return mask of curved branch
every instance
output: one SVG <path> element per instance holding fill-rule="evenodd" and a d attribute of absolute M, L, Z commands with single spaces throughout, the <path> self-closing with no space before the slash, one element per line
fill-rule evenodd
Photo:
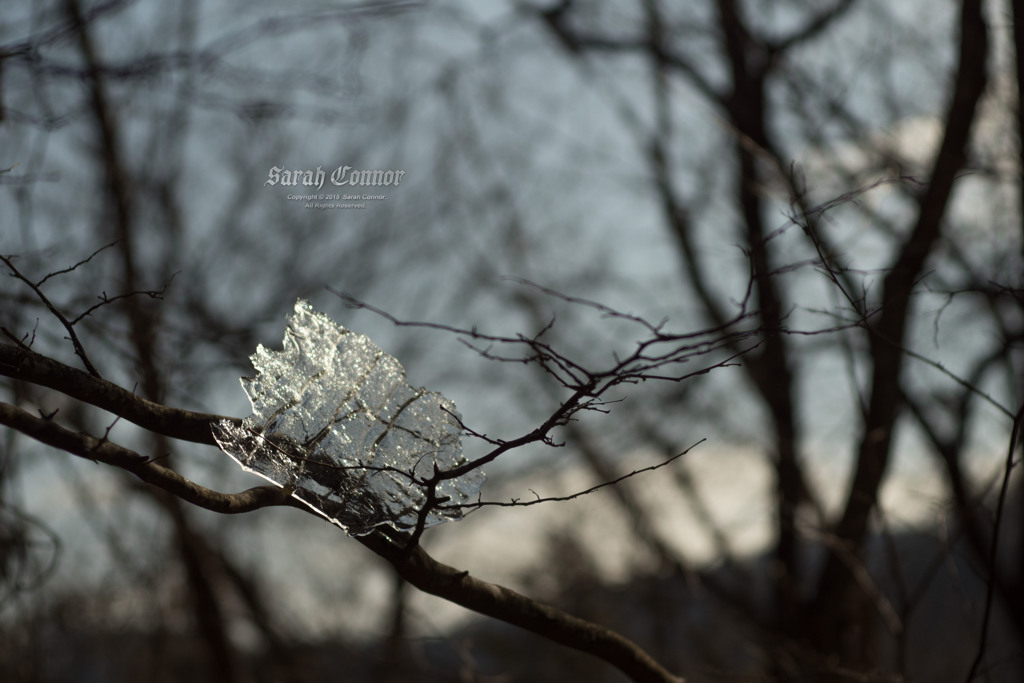
<path fill-rule="evenodd" d="M 357 538 L 362 544 L 391 563 L 405 580 L 419 589 L 479 613 L 518 626 L 559 644 L 593 655 L 616 667 L 638 683 L 683 683 L 684 679 L 667 671 L 637 645 L 623 636 L 607 628 L 570 615 L 555 608 L 538 602 L 502 586 L 483 581 L 434 559 L 419 546 L 409 547 L 379 531 L 370 535 Z"/>
<path fill-rule="evenodd" d="M 7 403 L 0 402 L 0 423 L 12 428 L 43 443 L 76 455 L 126 470 L 146 482 L 164 490 L 189 503 L 223 514 L 239 514 L 270 506 L 291 505 L 298 507 L 287 490 L 274 486 L 255 487 L 236 494 L 224 494 L 202 486 L 136 452 L 109 441 L 69 430 L 48 419 L 38 417 Z"/>
<path fill-rule="evenodd" d="M 615 486 L 626 480 L 638 475 L 660 469 L 671 464 L 688 453 L 698 445 L 704 442 L 707 438 L 702 438 L 682 451 L 653 465 L 636 469 L 626 474 L 613 478 L 609 477 L 600 483 L 585 489 L 563 496 L 542 497 L 538 496 L 534 499 L 525 501 L 515 498 L 508 501 L 478 501 L 474 503 L 470 503 L 447 505 L 438 505 L 442 509 L 473 509 L 489 506 L 512 507 L 526 507 L 542 503 L 571 501 L 605 488 Z"/>
<path fill-rule="evenodd" d="M 683 683 L 683 679 L 670 673 L 635 643 L 616 632 L 538 602 L 502 586 L 485 582 L 433 559 L 423 549 L 396 532 L 379 531 L 356 539 L 393 565 L 403 578 L 419 589 L 480 613 L 525 629 L 554 642 L 592 655 L 620 669 L 638 683 Z M 237 514 L 271 506 L 289 506 L 313 513 L 286 489 L 270 486 L 257 487 L 235 494 L 225 494 L 203 487 L 134 451 L 107 440 L 69 430 L 44 417 L 37 417 L 15 406 L 0 402 L 0 423 L 56 448 L 125 470 L 187 502 L 218 513 Z M 169 436 L 212 444 L 211 424 L 225 418 L 169 408 L 141 398 L 120 387 L 26 349 L 0 343 L 0 374 L 44 385 L 124 417 L 138 425 Z"/>
<path fill-rule="evenodd" d="M 181 440 L 216 446 L 210 425 L 221 420 L 240 421 L 236 418 L 194 412 L 172 408 L 147 400 L 107 380 L 89 374 L 27 349 L 8 344 L 0 344 L 0 374 L 47 387 L 115 414 L 147 430 Z"/>
<path fill-rule="evenodd" d="M 620 669 L 638 683 L 682 683 L 683 679 L 668 672 L 635 643 L 613 631 L 538 602 L 504 587 L 470 577 L 466 571 L 461 571 L 434 560 L 420 546 L 404 543 L 393 533 L 376 532 L 356 539 L 393 565 L 402 577 L 417 588 L 477 612 L 523 628 L 550 640 L 595 656 Z M 310 509 L 295 499 L 287 489 L 270 486 L 257 487 L 235 494 L 225 494 L 201 486 L 136 452 L 109 441 L 70 431 L 50 420 L 35 416 L 10 404 L 0 402 L 0 422 L 41 442 L 76 455 L 123 469 L 189 503 L 223 514 L 238 514 L 266 507 L 287 505 L 313 513 Z"/>

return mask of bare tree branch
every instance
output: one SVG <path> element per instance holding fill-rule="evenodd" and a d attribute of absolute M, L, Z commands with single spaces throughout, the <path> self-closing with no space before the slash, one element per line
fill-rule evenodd
<path fill-rule="evenodd" d="M 42 291 L 39 286 L 46 278 L 37 284 L 33 282 L 19 271 L 14 265 L 10 257 L 0 255 L 0 260 L 10 269 L 12 276 L 22 281 L 30 287 L 36 295 L 60 322 L 68 333 L 75 350 L 89 374 L 95 377 L 101 376 L 89 359 L 82 344 L 75 331 L 73 325 L 56 307 Z"/>
<path fill-rule="evenodd" d="M 189 503 L 223 514 L 238 514 L 273 505 L 296 505 L 288 492 L 279 487 L 263 486 L 235 494 L 223 494 L 196 484 L 149 458 L 110 441 L 67 430 L 49 419 L 38 417 L 7 403 L 0 403 L 0 422 L 41 442 L 81 457 L 124 469 L 142 480 L 166 491 Z"/>
<path fill-rule="evenodd" d="M 506 588 L 470 577 L 468 573 L 439 563 L 418 546 L 394 533 L 377 532 L 359 538 L 361 543 L 394 565 L 402 577 L 420 589 L 481 613 L 524 628 L 544 637 L 595 656 L 619 668 L 638 683 L 682 683 L 683 679 L 668 672 L 634 643 L 615 632 L 544 605 Z M 294 499 L 286 489 L 268 486 L 259 487 L 235 494 L 223 494 L 198 485 L 144 456 L 111 442 L 65 429 L 49 419 L 36 417 L 12 405 L 0 402 L 0 422 L 43 443 L 79 456 L 123 469 L 186 502 L 223 514 L 237 514 L 271 506 L 285 505 L 309 511 L 307 507 Z"/>
<path fill-rule="evenodd" d="M 198 413 L 167 407 L 150 401 L 111 382 L 70 367 L 33 351 L 7 344 L 0 344 L 0 374 L 51 388 L 112 413 L 155 433 L 182 440 L 216 446 L 210 427 L 215 421 L 234 418 Z"/>
<path fill-rule="evenodd" d="M 879 488 L 887 467 L 895 423 L 900 404 L 899 380 L 904 358 L 901 346 L 906 334 L 912 289 L 919 278 L 926 259 L 939 238 L 941 225 L 955 181 L 966 161 L 966 147 L 979 101 L 985 88 L 988 47 L 987 31 L 980 0 L 964 0 L 962 7 L 959 66 L 954 84 L 944 137 L 933 167 L 931 180 L 921 198 L 917 222 L 884 281 L 880 319 L 872 325 L 870 341 L 874 360 L 871 395 L 854 477 L 847 496 L 843 514 L 835 528 L 836 538 L 856 548 L 863 541 L 870 513 L 876 502 Z M 821 615 L 826 622 L 837 619 L 845 603 L 844 596 L 854 580 L 842 558 L 836 553 L 831 553 L 824 569 L 817 591 L 817 601 L 824 609 Z M 819 631 L 834 638 L 839 631 L 833 622 Z"/>

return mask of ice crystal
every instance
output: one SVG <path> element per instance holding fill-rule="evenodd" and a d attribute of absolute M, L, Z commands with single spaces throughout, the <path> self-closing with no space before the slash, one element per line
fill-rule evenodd
<path fill-rule="evenodd" d="M 461 517 L 458 505 L 475 497 L 484 479 L 479 469 L 429 485 L 436 472 L 449 472 L 467 463 L 462 453 L 460 419 L 453 403 L 440 394 L 409 386 L 400 362 L 377 347 L 368 337 L 343 328 L 300 299 L 285 333 L 283 351 L 270 350 L 260 345 L 251 359 L 258 376 L 240 379 L 254 411 L 239 424 L 223 421 L 213 427 L 216 441 L 241 467 L 284 487 L 291 487 L 295 497 L 354 536 L 364 534 L 385 523 L 404 530 L 416 525 L 433 488 L 434 501 L 444 501 L 442 507 L 431 506 L 424 518 L 428 526 Z"/>

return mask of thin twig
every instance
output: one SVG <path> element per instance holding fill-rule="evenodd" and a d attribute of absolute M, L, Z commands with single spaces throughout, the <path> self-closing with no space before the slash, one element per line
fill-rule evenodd
<path fill-rule="evenodd" d="M 75 270 L 79 267 L 88 263 L 97 255 L 103 251 L 115 245 L 119 241 L 115 240 L 115 241 L 101 247 L 96 250 L 86 258 L 69 267 L 48 273 L 45 277 L 36 283 L 37 286 L 42 286 L 48 279 L 64 274 L 69 273 Z"/>
<path fill-rule="evenodd" d="M 54 305 L 46 296 L 39 287 L 17 269 L 9 257 L 0 255 L 0 259 L 11 271 L 13 276 L 27 284 L 50 311 L 62 324 L 68 332 L 76 353 L 80 358 L 88 373 L 96 377 L 102 377 L 89 359 L 82 344 L 74 330 L 73 325 Z"/>
<path fill-rule="evenodd" d="M 657 464 L 635 470 L 612 480 L 606 481 L 584 490 L 565 496 L 541 497 L 535 493 L 536 499 L 524 501 L 514 498 L 509 501 L 479 501 L 475 503 L 470 503 L 454 505 L 445 505 L 437 506 L 441 509 L 470 508 L 479 508 L 487 506 L 516 507 L 522 507 L 551 502 L 563 502 L 573 500 L 607 487 L 614 486 L 637 475 L 653 471 L 667 466 L 685 455 L 697 446 L 706 441 L 706 438 L 702 438 L 684 450 Z"/>

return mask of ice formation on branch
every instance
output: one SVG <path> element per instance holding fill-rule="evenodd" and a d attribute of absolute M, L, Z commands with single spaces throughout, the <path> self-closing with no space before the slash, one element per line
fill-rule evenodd
<path fill-rule="evenodd" d="M 217 444 L 245 469 L 293 491 L 295 497 L 352 535 L 362 535 L 385 523 L 402 530 L 415 527 L 433 488 L 433 499 L 447 507 L 429 509 L 424 519 L 427 526 L 462 517 L 456 505 L 474 499 L 485 477 L 478 469 L 452 479 L 435 479 L 435 472 L 448 472 L 467 463 L 462 453 L 460 420 L 454 404 L 439 393 L 409 386 L 400 362 L 377 347 L 368 337 L 349 331 L 299 299 L 285 334 L 282 352 L 259 346 L 251 359 L 258 376 L 240 379 L 254 411 L 238 425 L 224 420 L 213 427 Z"/>

